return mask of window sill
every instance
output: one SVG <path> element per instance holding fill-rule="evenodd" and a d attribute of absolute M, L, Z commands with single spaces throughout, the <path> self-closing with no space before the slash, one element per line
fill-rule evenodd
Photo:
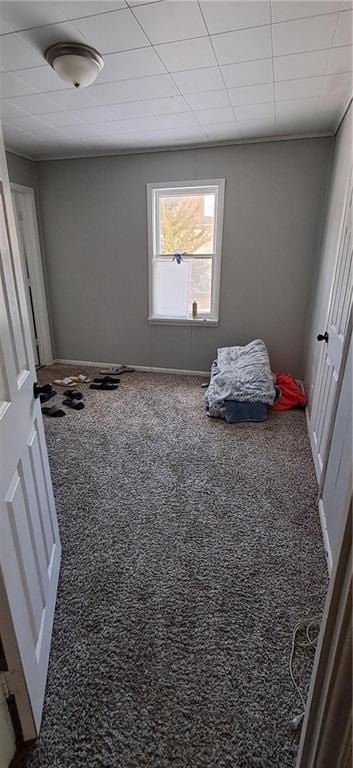
<path fill-rule="evenodd" d="M 160 318 L 148 317 L 148 323 L 152 325 L 166 325 L 191 326 L 216 327 L 219 325 L 219 321 L 215 319 L 202 318 L 190 319 L 184 319 Z"/>

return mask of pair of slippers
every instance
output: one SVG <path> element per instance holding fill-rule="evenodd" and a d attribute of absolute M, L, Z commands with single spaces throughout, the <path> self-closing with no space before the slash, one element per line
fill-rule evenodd
<path fill-rule="evenodd" d="M 126 373 L 130 373 L 134 372 L 134 368 L 125 365 L 121 365 L 108 369 L 103 369 L 99 371 L 99 373 L 105 376 L 117 376 Z"/>
<path fill-rule="evenodd" d="M 84 408 L 84 404 L 82 401 L 82 393 L 78 390 L 73 390 L 69 389 L 64 392 L 64 394 L 66 397 L 62 404 L 74 410 L 81 410 Z M 65 413 L 66 412 L 54 405 L 50 407 L 42 407 L 42 413 L 48 416 L 56 418 L 65 416 Z"/>
<path fill-rule="evenodd" d="M 109 391 L 116 390 L 120 382 L 120 378 L 114 378 L 111 376 L 105 376 L 102 378 L 94 378 L 94 383 L 90 384 L 90 388 L 94 390 L 102 390 Z"/>
<path fill-rule="evenodd" d="M 69 387 L 76 387 L 78 384 L 89 383 L 91 379 L 82 374 L 78 374 L 80 375 L 74 376 L 66 377 L 61 380 L 59 379 L 54 380 L 54 384 L 58 386 Z"/>

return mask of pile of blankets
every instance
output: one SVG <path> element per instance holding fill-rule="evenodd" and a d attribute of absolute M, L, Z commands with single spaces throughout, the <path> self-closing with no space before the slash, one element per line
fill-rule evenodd
<path fill-rule="evenodd" d="M 225 418 L 229 421 L 248 420 L 262 420 L 267 417 L 267 410 L 274 402 L 276 397 L 275 378 L 272 372 L 267 348 L 261 339 L 257 339 L 244 346 L 225 347 L 217 349 L 217 358 L 212 364 L 210 382 L 205 395 L 207 409 L 209 417 L 220 418 Z M 248 418 L 237 417 L 237 413 L 247 414 Z M 231 410 L 233 410 L 233 418 L 231 418 Z"/>

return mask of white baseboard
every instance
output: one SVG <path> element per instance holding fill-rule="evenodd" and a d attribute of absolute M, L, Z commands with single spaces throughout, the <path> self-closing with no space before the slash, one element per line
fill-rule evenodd
<path fill-rule="evenodd" d="M 182 369 L 163 368 L 147 366 L 141 366 L 127 363 L 137 371 L 157 373 L 195 376 L 210 377 L 210 371 L 202 371 Z M 100 368 L 111 368 L 120 365 L 120 363 L 97 362 L 81 360 L 60 359 L 56 359 L 53 364 L 82 366 Z"/>
<path fill-rule="evenodd" d="M 319 513 L 322 533 L 324 544 L 326 558 L 329 575 L 331 575 L 333 564 L 332 554 L 329 540 L 326 519 L 323 502 L 321 498 L 319 501 Z"/>
<path fill-rule="evenodd" d="M 322 499 L 320 498 L 318 502 L 319 515 L 323 540 L 324 548 L 329 576 L 331 573 L 333 564 L 332 555 L 328 533 L 325 513 Z M 305 410 L 307 428 L 315 470 L 318 485 L 320 481 L 321 469 L 319 458 L 317 453 L 312 430 L 308 406 Z"/>

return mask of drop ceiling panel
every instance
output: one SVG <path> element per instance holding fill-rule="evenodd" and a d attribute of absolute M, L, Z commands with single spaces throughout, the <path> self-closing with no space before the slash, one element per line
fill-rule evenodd
<path fill-rule="evenodd" d="M 259 59 L 264 59 L 272 56 L 271 26 L 266 26 L 225 33 L 215 36 L 211 36 L 219 64 L 226 64 Z"/>
<path fill-rule="evenodd" d="M 173 79 L 176 84 L 182 93 L 186 94 L 212 90 L 224 89 L 224 81 L 219 67 L 206 67 L 206 68 L 182 71 L 173 73 Z"/>
<path fill-rule="evenodd" d="M 131 10 L 127 9 L 96 16 L 91 16 L 87 18 L 82 18 L 75 21 L 75 26 L 85 37 L 89 44 L 98 49 L 102 54 L 139 48 L 148 46 L 150 42 L 135 18 Z"/>
<path fill-rule="evenodd" d="M 210 39 L 206 37 L 199 38 L 166 44 L 156 46 L 156 50 L 168 71 L 173 72 L 190 69 L 204 67 L 209 67 L 213 66 L 217 63 Z"/>
<path fill-rule="evenodd" d="M 185 98 L 192 110 L 207 109 L 217 109 L 221 107 L 227 107 L 231 106 L 227 91 L 225 89 L 221 90 L 211 91 L 205 91 L 200 93 L 188 94 Z"/>
<path fill-rule="evenodd" d="M 54 157 L 160 147 L 258 138 L 285 134 L 335 131 L 352 94 L 352 3 L 347 0 L 211 0 L 98 0 L 41 0 L 0 2 L 0 84 L 6 145 L 14 150 L 35 157 Z M 93 86 L 78 91 L 62 82 L 44 60 L 46 47 L 57 42 L 82 42 L 98 48 L 104 56 L 105 65 Z"/>
<path fill-rule="evenodd" d="M 314 50 L 329 48 L 333 42 L 334 37 L 339 17 L 338 14 L 325 15 L 281 23 L 273 25 L 273 50 L 274 56 L 278 56 Z"/>
<path fill-rule="evenodd" d="M 188 2 L 180 2 L 180 0 L 170 0 L 166 3 L 156 3 L 143 5 L 134 9 L 135 15 L 148 35 L 150 41 L 153 45 L 186 39 L 189 38 L 201 37 L 207 34 L 207 30 L 198 3 L 194 0 L 188 0 Z"/>
<path fill-rule="evenodd" d="M 201 0 L 201 6 L 210 34 L 222 33 L 231 30 L 235 30 L 266 25 L 271 23 L 271 16 L 270 3 L 265 0 L 238 0 L 238 2 L 229 2 L 229 0 Z"/>
<path fill-rule="evenodd" d="M 269 59 L 251 61 L 235 64 L 231 64 L 222 66 L 221 69 L 226 86 L 230 88 L 234 87 L 259 84 L 272 82 L 273 78 L 273 63 L 272 58 L 267 58 Z"/>

